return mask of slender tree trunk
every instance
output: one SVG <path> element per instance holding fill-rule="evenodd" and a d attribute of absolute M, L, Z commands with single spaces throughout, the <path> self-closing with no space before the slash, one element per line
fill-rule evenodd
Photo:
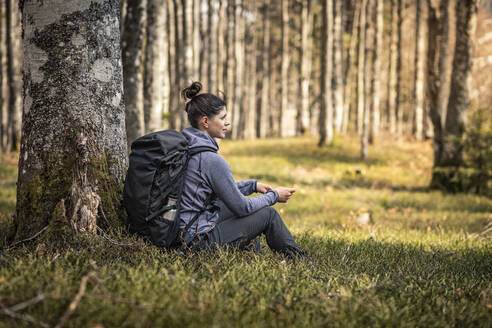
<path fill-rule="evenodd" d="M 175 30 L 175 45 L 176 49 L 175 51 L 176 79 L 174 89 L 175 96 L 179 100 L 175 109 L 174 122 L 175 120 L 175 129 L 181 130 L 186 123 L 185 112 L 183 109 L 183 99 L 180 98 L 180 91 L 187 86 L 187 82 L 186 75 L 187 77 L 185 57 L 185 48 L 184 32 L 183 28 L 184 12 L 182 0 L 173 0 L 174 4 L 174 10 L 175 18 L 174 16 Z"/>
<path fill-rule="evenodd" d="M 296 131 L 298 135 L 304 134 L 309 123 L 309 110 L 310 82 L 312 55 L 311 46 L 312 48 L 312 27 L 313 21 L 312 6 L 313 0 L 302 0 L 301 25 L 301 31 L 300 72 L 299 86 L 301 99 L 297 115 L 297 124 Z"/>
<path fill-rule="evenodd" d="M 207 84 L 205 85 L 208 90 L 209 78 L 208 72 L 209 70 L 209 58 L 210 40 L 210 36 L 208 20 L 208 14 L 209 10 L 207 1 L 207 11 L 205 12 L 200 5 L 200 26 L 199 24 L 201 42 L 200 55 L 200 81 Z"/>
<path fill-rule="evenodd" d="M 17 42 L 18 14 L 17 5 L 12 6 L 12 0 L 6 0 L 6 18 L 7 56 L 7 83 L 9 92 L 8 101 L 7 141 L 9 149 L 7 150 L 16 151 L 18 147 L 20 139 L 20 119 L 19 115 L 20 111 L 19 82 L 19 71 L 18 64 L 19 58 Z"/>
<path fill-rule="evenodd" d="M 372 10 L 373 0 L 365 0 L 365 13 L 364 15 L 366 18 L 364 27 L 361 23 L 361 30 L 363 27 L 365 31 L 360 41 L 364 48 L 364 61 L 361 68 L 364 78 L 362 88 L 364 96 L 364 101 L 361 136 L 361 159 L 367 159 L 368 155 L 368 139 L 370 127 L 370 121 L 371 103 L 370 90 L 371 76 L 369 66 L 370 68 L 370 56 L 372 52 L 369 40 L 372 40 L 371 31 L 372 33 L 371 24 Z"/>
<path fill-rule="evenodd" d="M 255 1 L 249 4 L 248 10 L 251 16 L 252 21 L 246 29 L 246 35 L 245 36 L 247 43 L 245 50 L 245 57 L 248 64 L 245 83 L 246 83 L 245 90 L 246 90 L 245 99 L 246 111 L 245 120 L 244 137 L 248 139 L 256 138 L 256 86 L 257 82 L 256 75 L 256 49 L 257 35 L 255 23 L 256 21 L 256 6 Z"/>
<path fill-rule="evenodd" d="M 232 134 L 235 139 L 239 138 L 241 134 L 240 126 L 241 127 L 244 111 L 244 99 L 243 95 L 244 83 L 244 73 L 245 69 L 244 62 L 244 40 L 245 28 L 243 2 L 240 0 L 236 0 L 235 23 L 236 21 L 235 38 L 236 71 L 235 73 L 236 77 L 235 96 L 234 94 L 235 102 L 232 118 Z"/>
<path fill-rule="evenodd" d="M 423 13 L 423 0 L 416 0 L 416 38 L 415 57 L 414 61 L 415 65 L 414 84 L 414 96 L 413 94 L 415 108 L 414 109 L 414 116 L 415 136 L 417 140 L 422 140 L 424 136 L 424 94 L 424 62 L 425 40 L 424 20 Z"/>
<path fill-rule="evenodd" d="M 228 111 L 234 113 L 236 109 L 237 105 L 235 95 L 236 82 L 235 77 L 236 70 L 235 37 L 236 33 L 235 12 L 236 9 L 235 4 L 235 0 L 228 0 L 227 12 L 228 18 L 228 33 L 226 51 L 227 49 L 227 88 L 226 92 L 227 100 Z"/>
<path fill-rule="evenodd" d="M 193 30 L 192 28 L 193 34 L 193 66 L 194 72 L 192 78 L 195 79 L 199 79 L 199 81 L 203 82 L 201 74 L 200 51 L 200 18 L 201 4 L 201 0 L 193 0 L 192 6 L 193 14 Z"/>
<path fill-rule="evenodd" d="M 0 151 L 3 153 L 8 151 L 7 142 L 7 136 L 8 106 L 5 98 L 6 92 L 5 84 L 4 80 L 6 80 L 6 65 L 4 65 L 6 49 L 6 43 L 4 40 L 6 39 L 6 35 L 5 31 L 4 20 L 0 20 L 0 85 Z M 1 8 L 4 8 L 5 3 L 3 2 L 7 0 L 0 0 L 0 4 Z"/>
<path fill-rule="evenodd" d="M 397 0 L 391 0 L 391 30 L 390 53 L 389 58 L 390 56 L 388 71 L 389 77 L 387 83 L 387 115 L 388 119 L 389 131 L 392 134 L 396 133 L 396 102 L 397 96 L 396 92 L 397 70 L 398 52 L 397 54 L 398 36 L 397 30 L 398 28 L 398 7 L 396 3 Z"/>
<path fill-rule="evenodd" d="M 445 122 L 450 91 L 450 83 L 451 79 L 450 72 L 451 74 L 449 59 L 449 49 L 450 29 L 449 31 L 450 6 L 452 2 L 449 0 L 441 0 L 439 7 L 440 16 L 439 23 L 439 57 L 438 61 L 439 73 L 439 84 L 436 107 L 441 115 L 441 125 L 443 130 Z"/>
<path fill-rule="evenodd" d="M 125 24 L 122 44 L 123 48 L 122 54 L 123 58 L 124 82 L 125 93 L 126 123 L 126 127 L 128 146 L 137 138 L 145 133 L 143 101 L 142 60 L 141 62 L 143 41 L 145 33 L 145 14 L 146 0 L 141 1 L 137 0 L 128 0 L 127 5 L 127 16 L 125 20 Z"/>
<path fill-rule="evenodd" d="M 215 4 L 215 0 L 208 0 L 208 21 L 209 41 L 210 39 L 209 48 L 209 52 L 208 75 L 208 88 L 209 92 L 216 93 L 217 91 L 217 35 L 217 18 Z"/>
<path fill-rule="evenodd" d="M 321 41 L 322 53 L 327 55 L 321 57 L 321 79 L 320 83 L 321 87 L 321 96 L 319 120 L 319 128 L 320 138 L 318 146 L 331 142 L 333 137 L 333 108 L 331 83 L 332 75 L 332 66 L 333 60 L 332 56 L 333 44 L 333 3 L 331 0 L 323 1 L 322 12 L 322 18 L 323 22 L 322 27 L 322 39 Z"/>
<path fill-rule="evenodd" d="M 225 8 L 226 10 L 225 0 L 219 0 L 218 22 L 217 27 L 217 75 L 216 79 L 217 83 L 217 91 L 224 92 L 224 51 L 223 53 L 224 48 L 225 20 Z"/>
<path fill-rule="evenodd" d="M 384 10 L 383 6 L 384 2 L 383 0 L 376 0 L 376 21 L 374 37 L 374 45 L 372 53 L 373 58 L 372 69 L 371 96 L 372 98 L 371 123 L 372 121 L 369 138 L 369 142 L 372 144 L 379 133 L 380 125 L 380 96 L 381 74 L 381 69 L 380 52 L 383 47 L 383 20 Z"/>
<path fill-rule="evenodd" d="M 278 120 L 279 130 L 279 137 L 282 137 L 284 133 L 284 120 L 283 116 L 287 113 L 288 97 L 288 82 L 289 60 L 289 25 L 288 0 L 281 0 L 281 16 L 282 20 L 281 31 L 282 46 L 281 53 L 281 77 L 280 108 Z"/>
<path fill-rule="evenodd" d="M 343 95 L 344 90 L 343 79 L 343 28 L 343 2 L 339 0 L 335 0 L 334 3 L 335 7 L 334 32 L 334 77 L 333 81 L 334 101 L 334 111 L 335 115 L 334 122 L 335 132 L 339 134 L 342 132 L 344 102 Z"/>
<path fill-rule="evenodd" d="M 265 0 L 263 8 L 263 37 L 262 58 L 261 62 L 262 66 L 261 93 L 260 110 L 258 114 L 258 119 L 259 125 L 257 128 L 258 137 L 263 138 L 268 135 L 269 117 L 271 111 L 269 107 L 270 79 L 270 65 L 271 61 L 270 54 L 271 26 L 270 17 L 270 0 Z"/>
<path fill-rule="evenodd" d="M 342 125 L 342 133 L 346 133 L 348 129 L 349 119 L 350 105 L 352 102 L 352 97 L 353 81 L 355 76 L 353 68 L 354 68 L 355 64 L 354 62 L 357 43 L 357 32 L 359 27 L 360 7 L 360 2 L 356 1 L 354 6 L 354 13 L 353 17 L 349 49 L 346 61 L 344 76 L 345 85 L 344 86 L 344 113 Z"/>
<path fill-rule="evenodd" d="M 179 65 L 179 58 L 178 60 L 179 52 L 178 41 L 176 41 L 176 10 L 174 1 L 167 1 L 167 34 L 169 39 L 168 56 L 169 79 L 170 83 L 169 92 L 169 123 L 171 129 L 179 129 Z"/>
<path fill-rule="evenodd" d="M 40 1 L 26 0 L 21 3 L 24 53 L 23 121 L 16 208 L 14 240 L 25 239 L 49 226 L 42 238 L 55 243 L 66 240 L 64 234 L 70 230 L 77 233 L 95 233 L 99 208 L 103 209 L 107 217 L 114 225 L 118 220 L 123 182 L 127 159 L 127 151 L 119 27 L 120 7 L 119 1 L 111 0 L 97 2 L 86 0 L 74 1 L 68 7 L 65 0 Z"/>
<path fill-rule="evenodd" d="M 163 128 L 162 119 L 163 108 L 168 108 L 169 81 L 167 73 L 167 56 L 168 50 L 165 30 L 167 14 L 166 13 L 165 0 L 148 0 L 147 9 L 147 38 L 145 56 L 144 95 L 144 106 L 146 133 L 156 131 Z"/>
<path fill-rule="evenodd" d="M 438 166 L 446 167 L 449 166 L 455 167 L 463 165 L 463 139 L 466 126 L 466 115 L 469 104 L 469 97 L 472 75 L 471 76 L 472 61 L 474 49 L 476 24 L 479 0 L 465 0 L 456 2 L 456 39 L 452 70 L 451 89 L 445 125 L 445 137 L 443 141 L 443 151 Z"/>
<path fill-rule="evenodd" d="M 182 25 L 183 23 L 182 32 L 182 38 L 184 46 L 184 61 L 183 78 L 184 86 L 190 85 L 194 79 L 198 78 L 198 68 L 194 66 L 194 62 L 193 55 L 194 52 L 193 45 L 194 40 L 193 39 L 194 32 L 193 31 L 193 23 L 194 19 L 193 12 L 193 0 L 182 0 L 183 8 L 183 16 Z M 184 124 L 182 124 L 182 128 L 184 128 Z"/>
<path fill-rule="evenodd" d="M 365 59 L 365 49 L 366 17 L 366 12 L 367 0 L 362 0 L 361 5 L 359 32 L 358 58 L 357 73 L 357 131 L 361 136 L 363 126 L 365 103 L 364 79 Z"/>
<path fill-rule="evenodd" d="M 397 130 L 397 133 L 400 137 L 403 133 L 403 108 L 401 99 L 402 79 L 402 60 L 403 52 L 402 45 L 402 30 L 403 18 L 402 14 L 403 6 L 403 0 L 397 0 L 397 50 L 396 73 L 396 91 L 395 98 L 396 118 L 397 122 L 396 126 Z"/>

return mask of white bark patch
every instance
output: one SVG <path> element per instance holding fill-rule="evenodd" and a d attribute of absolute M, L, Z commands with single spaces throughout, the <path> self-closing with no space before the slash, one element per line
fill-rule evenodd
<path fill-rule="evenodd" d="M 93 0 L 89 1 L 73 0 L 45 0 L 41 2 L 40 1 L 24 2 L 25 9 L 23 10 L 26 12 L 32 13 L 32 17 L 34 24 L 31 25 L 34 26 L 39 30 L 43 29 L 44 27 L 60 20 L 62 16 L 76 12 L 87 10 L 92 3 L 103 4 L 106 0 Z"/>
<path fill-rule="evenodd" d="M 33 102 L 32 98 L 26 91 L 26 96 L 25 94 L 23 109 L 25 114 L 29 113 Z M 26 155 L 27 157 L 27 152 Z"/>
<path fill-rule="evenodd" d="M 112 102 L 113 106 L 118 107 L 120 103 L 121 99 L 121 95 L 120 93 L 116 93 L 114 97 L 112 98 Z"/>
<path fill-rule="evenodd" d="M 85 40 L 83 36 L 80 34 L 76 34 L 72 37 L 71 41 L 73 45 L 77 47 L 81 46 L 85 44 Z"/>
<path fill-rule="evenodd" d="M 94 62 L 94 63 L 92 67 L 92 75 L 98 80 L 104 82 L 110 82 L 113 74 L 113 66 L 112 64 L 109 60 L 99 59 Z"/>
<path fill-rule="evenodd" d="M 25 62 L 29 66 L 29 70 L 31 74 L 31 81 L 35 83 L 41 83 L 44 79 L 44 73 L 40 69 L 48 60 L 48 56 L 46 52 L 32 44 L 28 44 L 24 47 L 28 48 L 23 52 L 29 54 L 29 58 L 26 58 Z"/>

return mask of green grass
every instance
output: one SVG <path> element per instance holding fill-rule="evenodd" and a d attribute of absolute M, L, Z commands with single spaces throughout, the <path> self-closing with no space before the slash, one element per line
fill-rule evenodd
<path fill-rule="evenodd" d="M 332 146 L 320 149 L 315 146 L 316 140 L 309 138 L 233 142 L 225 141 L 220 144 L 222 154 L 229 162 L 237 179 L 255 178 L 276 186 L 295 186 L 298 190 L 289 203 L 275 205 L 300 245 L 308 250 L 314 260 L 297 262 L 287 261 L 266 249 L 263 258 L 247 252 L 221 250 L 214 254 L 203 253 L 187 256 L 160 250 L 133 237 L 120 234 L 113 238 L 135 243 L 135 247 L 119 247 L 100 239 L 81 239 L 69 250 L 52 251 L 42 246 L 0 252 L 0 308 L 9 308 L 40 295 L 45 297 L 17 312 L 52 326 L 57 324 L 78 292 L 83 277 L 93 271 L 96 278 L 88 279 L 87 288 L 78 305 L 65 323 L 65 327 L 158 327 L 313 326 L 354 327 L 368 326 L 433 327 L 492 327 L 492 233 L 486 230 L 492 221 L 492 200 L 481 196 L 461 194 L 446 194 L 427 190 L 432 166 L 431 144 L 384 140 L 369 149 L 370 159 L 364 163 L 358 159 L 358 139 L 348 137 L 336 139 Z M 15 208 L 16 167 L 14 158 L 0 161 L 0 243 L 5 245 L 5 236 Z M 0 313 L 0 327 L 29 327 L 31 323 Z M 372 211 L 372 223 L 359 225 L 356 217 L 368 211 Z"/>

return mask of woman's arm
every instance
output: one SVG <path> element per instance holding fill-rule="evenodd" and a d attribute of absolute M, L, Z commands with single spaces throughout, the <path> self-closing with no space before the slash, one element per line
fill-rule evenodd
<path fill-rule="evenodd" d="M 241 193 L 245 196 L 248 196 L 256 192 L 257 190 L 257 181 L 255 180 L 243 180 L 245 181 L 240 181 L 236 182 L 236 184 Z"/>
<path fill-rule="evenodd" d="M 232 211 L 239 217 L 248 215 L 264 207 L 274 205 L 278 199 L 278 192 L 273 190 L 268 191 L 264 194 L 258 196 L 247 198 L 243 195 L 234 180 L 232 174 L 229 164 L 219 155 L 217 156 L 213 156 L 207 163 L 208 169 L 204 170 L 204 177 L 217 195 L 226 205 Z"/>

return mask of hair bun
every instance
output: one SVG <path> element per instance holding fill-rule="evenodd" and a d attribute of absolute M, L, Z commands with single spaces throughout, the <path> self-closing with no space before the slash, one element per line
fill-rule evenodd
<path fill-rule="evenodd" d="M 182 90 L 181 94 L 184 99 L 191 99 L 199 93 L 202 88 L 202 84 L 200 82 L 196 81 L 189 86 Z"/>

